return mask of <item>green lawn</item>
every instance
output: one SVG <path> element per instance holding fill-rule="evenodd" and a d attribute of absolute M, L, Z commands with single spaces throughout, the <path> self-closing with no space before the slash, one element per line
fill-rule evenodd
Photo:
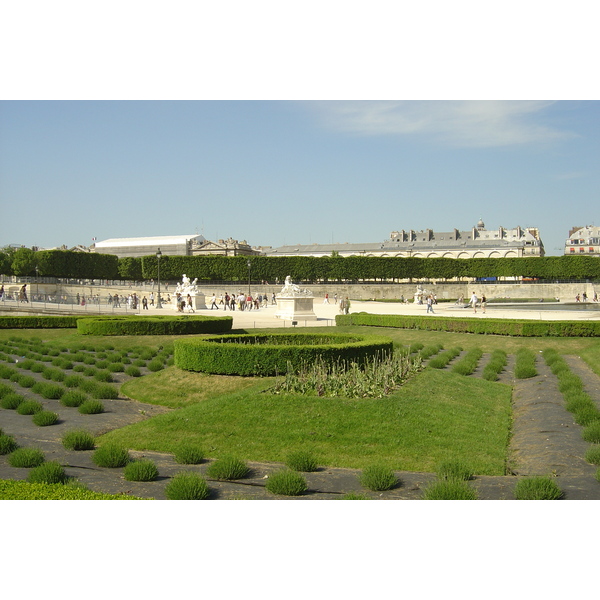
<path fill-rule="evenodd" d="M 339 467 L 362 468 L 374 462 L 382 462 L 397 470 L 433 471 L 437 463 L 445 459 L 464 459 L 478 474 L 499 475 L 505 474 L 505 459 L 510 427 L 511 390 L 508 386 L 430 369 L 426 369 L 388 398 L 355 400 L 270 394 L 260 391 L 270 385 L 270 380 L 261 380 L 254 386 L 242 391 L 209 397 L 198 403 L 104 435 L 99 441 L 118 441 L 133 449 L 173 453 L 182 443 L 198 443 L 211 458 L 232 454 L 246 460 L 262 462 L 283 461 L 288 451 L 307 447 L 318 456 L 320 464 Z M 158 402 L 169 391 L 155 389 Z M 145 401 L 152 400 L 146 393 Z"/>

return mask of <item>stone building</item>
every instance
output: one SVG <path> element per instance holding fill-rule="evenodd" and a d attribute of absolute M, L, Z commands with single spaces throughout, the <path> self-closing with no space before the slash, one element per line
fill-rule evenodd
<path fill-rule="evenodd" d="M 580 254 L 600 256 L 600 227 L 589 226 L 583 227 L 573 227 L 569 232 L 569 238 L 566 240 L 564 254 L 569 255 Z"/>
<path fill-rule="evenodd" d="M 503 227 L 492 230 L 487 230 L 481 219 L 474 227 L 466 231 L 453 230 L 444 232 L 437 232 L 431 229 L 421 230 L 404 230 L 391 232 L 389 239 L 377 243 L 291 245 L 274 248 L 264 249 L 264 253 L 270 256 L 327 256 L 335 253 L 341 256 L 361 256 L 416 257 L 431 258 L 435 257 L 464 258 L 544 256 L 544 247 L 537 228 L 529 228 L 517 227 L 509 230 Z"/>
<path fill-rule="evenodd" d="M 205 240 L 202 243 L 192 239 L 190 249 L 192 255 L 217 255 L 228 256 L 251 255 L 257 255 L 262 254 L 260 250 L 252 248 L 245 240 L 240 241 L 230 238 L 226 240 L 220 239 L 216 242 Z"/>

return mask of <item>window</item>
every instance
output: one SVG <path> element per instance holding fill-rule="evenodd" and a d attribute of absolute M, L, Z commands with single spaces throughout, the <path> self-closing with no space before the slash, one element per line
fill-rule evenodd
<path fill-rule="evenodd" d="M 575 251 L 575 249 L 574 248 L 570 248 L 570 253 L 574 253 Z"/>
<path fill-rule="evenodd" d="M 594 252 L 594 248 L 593 247 L 589 247 L 589 252 L 592 253 Z"/>
<path fill-rule="evenodd" d="M 585 252 L 585 248 L 580 248 L 580 253 L 584 253 Z"/>

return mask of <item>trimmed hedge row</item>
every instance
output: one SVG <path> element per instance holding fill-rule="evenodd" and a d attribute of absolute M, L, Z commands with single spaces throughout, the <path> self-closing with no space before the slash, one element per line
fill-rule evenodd
<path fill-rule="evenodd" d="M 142 317 L 118 316 L 116 317 L 105 317 L 79 318 L 77 322 L 78 333 L 85 335 L 97 335 L 101 336 L 118 335 L 172 335 L 220 333 L 230 331 L 234 319 L 230 316 L 217 317 L 201 316 L 162 316 Z"/>
<path fill-rule="evenodd" d="M 329 362 L 341 361 L 361 362 L 378 354 L 393 353 L 393 343 L 391 339 L 381 336 L 337 334 L 276 334 L 259 335 L 249 334 L 180 339 L 174 342 L 174 364 L 182 369 L 217 374 L 253 376 L 271 376 L 288 371 L 289 365 L 293 369 L 299 369 L 303 363 L 312 362 L 318 358 Z"/>
<path fill-rule="evenodd" d="M 384 327 L 465 333 L 488 334 L 524 337 L 595 337 L 600 336 L 600 321 L 536 321 L 530 320 L 484 319 L 419 316 L 389 315 L 378 315 L 361 312 L 347 315 L 336 315 L 336 326 L 365 326 Z"/>
<path fill-rule="evenodd" d="M 24 481 L 4 480 L 0 480 L 0 498 L 4 500 L 146 500 L 143 498 L 118 494 L 109 494 L 94 492 L 87 489 L 70 485 L 58 484 L 29 483 Z"/>
<path fill-rule="evenodd" d="M 77 325 L 77 320 L 82 317 L 76 316 L 48 316 L 28 315 L 26 316 L 0 316 L 0 329 L 17 329 L 60 328 L 75 328 Z"/>

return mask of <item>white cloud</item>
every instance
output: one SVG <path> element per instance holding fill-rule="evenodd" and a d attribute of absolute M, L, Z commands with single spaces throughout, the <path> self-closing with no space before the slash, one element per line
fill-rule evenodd
<path fill-rule="evenodd" d="M 317 110 L 327 126 L 340 130 L 361 135 L 425 135 L 452 146 L 475 147 L 491 147 L 550 142 L 573 137 L 573 133 L 543 124 L 540 117 L 553 102 L 537 101 L 396 101 L 332 101 L 317 103 Z"/>

